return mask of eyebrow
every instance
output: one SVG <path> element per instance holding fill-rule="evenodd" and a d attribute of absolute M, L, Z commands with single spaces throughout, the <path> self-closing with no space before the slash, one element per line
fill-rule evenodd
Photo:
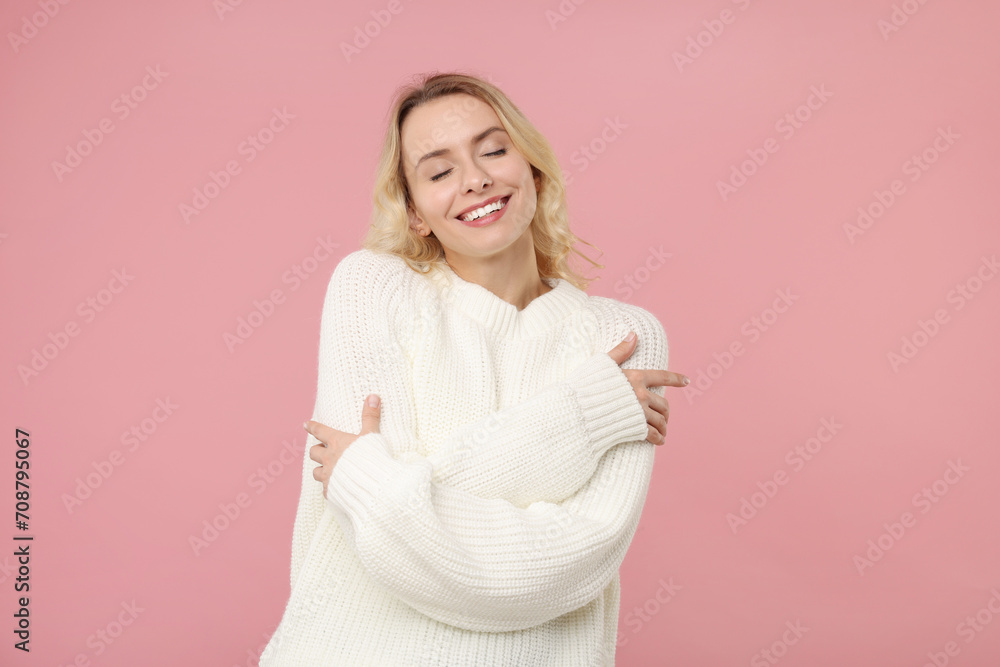
<path fill-rule="evenodd" d="M 472 138 L 471 143 L 473 145 L 478 143 L 487 137 L 487 136 L 496 131 L 507 132 L 504 128 L 498 126 L 494 126 L 485 130 Z M 415 171 L 423 161 L 436 157 L 450 153 L 450 149 L 446 148 L 442 148 L 428 153 L 422 156 L 417 162 L 414 167 Z"/>

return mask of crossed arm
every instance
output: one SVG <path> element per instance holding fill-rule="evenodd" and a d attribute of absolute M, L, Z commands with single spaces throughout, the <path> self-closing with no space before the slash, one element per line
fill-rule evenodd
<path fill-rule="evenodd" d="M 576 609 L 598 596 L 618 571 L 641 515 L 652 467 L 654 446 L 646 441 L 646 417 L 620 367 L 605 353 L 594 354 L 562 381 L 549 385 L 527 400 L 458 428 L 436 454 L 425 458 L 412 453 L 394 459 L 392 444 L 415 433 L 412 395 L 397 371 L 406 361 L 392 334 L 393 301 L 413 296 L 398 293 L 399 281 L 377 279 L 385 273 L 362 256 L 347 256 L 335 272 L 324 305 L 321 329 L 320 380 L 314 419 L 342 431 L 358 432 L 361 401 L 370 392 L 382 396 L 381 432 L 361 435 L 344 451 L 331 474 L 327 501 L 312 474 L 314 463 L 306 456 L 303 467 L 303 488 L 293 536 L 293 585 L 309 538 L 325 507 L 331 510 L 367 571 L 411 607 L 440 621 L 472 630 L 501 631 L 528 628 Z M 640 345 L 622 367 L 666 369 L 667 349 L 662 325 L 646 312 L 630 306 L 617 338 L 630 328 L 638 333 Z M 371 297 L 383 303 L 372 309 Z M 307 448 L 319 441 L 309 436 Z"/>

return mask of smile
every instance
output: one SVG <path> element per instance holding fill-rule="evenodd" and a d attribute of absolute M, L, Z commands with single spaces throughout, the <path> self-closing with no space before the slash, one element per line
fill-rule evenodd
<path fill-rule="evenodd" d="M 458 218 L 462 222 L 467 225 L 479 227 L 484 226 L 496 221 L 502 216 L 506 209 L 506 205 L 510 198 L 509 194 L 508 196 L 485 206 L 470 212 Z"/>

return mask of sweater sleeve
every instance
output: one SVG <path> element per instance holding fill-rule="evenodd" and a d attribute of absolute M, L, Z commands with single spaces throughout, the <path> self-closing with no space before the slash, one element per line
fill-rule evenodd
<path fill-rule="evenodd" d="M 502 498 L 521 508 L 540 500 L 558 502 L 569 497 L 591 478 L 603 454 L 611 447 L 620 443 L 647 438 L 648 429 L 645 414 L 620 366 L 606 353 L 596 353 L 575 368 L 563 381 L 552 384 L 525 400 L 470 423 L 450 434 L 438 451 L 426 458 L 432 465 L 434 482 L 457 487 L 483 498 Z"/>
<path fill-rule="evenodd" d="M 522 507 L 503 497 L 485 497 L 448 481 L 448 461 L 436 466 L 434 457 L 392 456 L 392 443 L 397 424 L 385 424 L 391 400 L 382 394 L 384 403 L 382 432 L 362 435 L 342 454 L 332 473 L 328 490 L 329 504 L 366 571 L 400 599 L 431 618 L 469 630 L 508 631 L 533 627 L 583 606 L 601 594 L 617 572 L 639 522 L 652 470 L 654 447 L 645 441 L 645 418 L 633 393 L 631 397 L 642 421 L 642 432 L 614 447 L 604 447 L 593 471 L 573 494 L 559 502 L 535 501 Z M 667 369 L 667 342 L 662 326 L 650 313 L 636 307 L 620 304 L 630 327 L 638 332 L 641 344 L 623 367 Z M 553 467 L 556 477 L 574 466 L 574 460 L 561 460 Z M 631 389 L 617 365 L 608 357 L 626 386 Z M 482 449 L 473 446 L 469 457 L 477 458 Z M 364 393 L 356 394 L 358 414 Z"/>
<path fill-rule="evenodd" d="M 373 432 L 356 440 L 341 457 L 332 474 L 329 490 L 330 501 L 338 506 L 337 518 L 367 572 L 401 600 L 436 621 L 473 631 L 500 632 L 527 629 L 576 610 L 600 596 L 619 570 L 641 517 L 653 466 L 654 445 L 638 440 L 613 447 L 604 454 L 593 476 L 577 493 L 562 503 L 536 502 L 523 509 L 501 499 L 485 499 L 462 490 L 432 482 L 432 465 L 426 461 L 400 462 L 389 455 L 382 435 Z"/>
<path fill-rule="evenodd" d="M 596 353 L 573 370 L 563 381 L 551 384 L 524 401 L 468 423 L 451 434 L 434 455 L 428 457 L 434 481 L 487 499 L 503 499 L 521 508 L 537 500 L 556 502 L 566 499 L 591 478 L 605 452 L 614 445 L 647 437 L 646 417 L 620 367 L 605 353 Z M 345 256 L 334 272 L 326 294 L 321 322 L 319 377 L 314 420 L 346 432 L 359 432 L 362 401 L 371 392 L 382 398 L 380 429 L 386 438 L 413 440 L 416 429 L 412 393 L 399 370 L 406 358 L 393 334 L 393 322 L 409 315 L 401 304 L 412 303 L 417 296 L 405 292 L 411 285 L 392 273 L 400 267 L 364 250 Z M 302 488 L 293 531 L 291 579 L 293 587 L 324 507 L 321 485 L 311 476 L 316 464 L 308 456 L 308 448 L 320 442 L 309 434 L 303 459 Z"/>

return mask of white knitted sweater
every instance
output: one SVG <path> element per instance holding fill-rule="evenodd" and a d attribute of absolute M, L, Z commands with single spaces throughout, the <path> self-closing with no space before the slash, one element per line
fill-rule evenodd
<path fill-rule="evenodd" d="M 320 441 L 307 435 L 301 493 L 293 527 L 290 596 L 279 625 L 260 659 L 260 667 L 403 666 L 613 666 L 620 592 L 618 573 L 642 513 L 657 448 L 646 441 L 647 418 L 621 368 L 667 369 L 668 351 L 663 325 L 647 310 L 609 298 L 590 296 L 563 279 L 545 280 L 553 288 L 520 311 L 482 286 L 462 280 L 455 272 L 419 274 L 397 256 L 361 249 L 342 258 L 331 278 L 322 311 L 317 399 L 312 419 L 344 432 L 359 433 L 364 398 L 371 392 L 381 396 L 380 432 L 357 437 L 335 464 L 325 500 L 307 449 Z M 635 353 L 620 366 L 607 354 L 632 329 L 639 335 Z"/>

